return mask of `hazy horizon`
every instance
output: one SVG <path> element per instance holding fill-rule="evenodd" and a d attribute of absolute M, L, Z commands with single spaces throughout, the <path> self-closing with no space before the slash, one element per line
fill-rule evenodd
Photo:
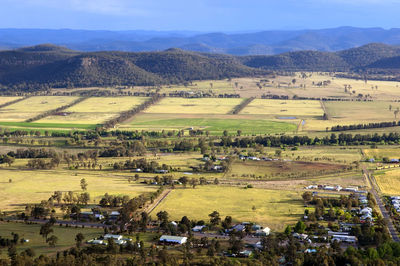
<path fill-rule="evenodd" d="M 349 1 L 339 0 L 312 0 L 296 1 L 292 0 L 274 1 L 250 0 L 245 2 L 234 0 L 223 0 L 217 1 L 201 0 L 188 4 L 187 1 L 179 0 L 164 1 L 156 0 L 143 1 L 113 0 L 0 0 L 2 7 L 0 11 L 0 28 L 76 29 L 121 31 L 122 30 L 185 31 L 212 32 L 249 32 L 268 30 L 290 30 L 335 28 L 345 25 L 364 28 L 379 27 L 386 29 L 400 27 L 397 17 L 398 4 L 400 0 L 368 0 L 364 1 L 358 0 Z"/>

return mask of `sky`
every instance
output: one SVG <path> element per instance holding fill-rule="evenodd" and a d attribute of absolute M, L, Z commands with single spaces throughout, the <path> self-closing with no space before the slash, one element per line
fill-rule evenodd
<path fill-rule="evenodd" d="M 344 26 L 369 27 L 400 28 L 400 20 L 397 15 L 400 11 L 400 0 L 0 0 L 0 28 L 42 28 L 53 29 L 68 28 L 72 29 L 125 30 L 183 30 L 209 32 L 214 31 L 233 32 L 261 30 L 317 29 Z"/>

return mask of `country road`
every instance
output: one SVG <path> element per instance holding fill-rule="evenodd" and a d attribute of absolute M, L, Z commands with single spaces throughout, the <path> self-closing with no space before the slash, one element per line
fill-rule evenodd
<path fill-rule="evenodd" d="M 399 237 L 396 229 L 393 224 L 391 217 L 386 209 L 384 204 L 380 196 L 377 191 L 377 185 L 374 179 L 365 166 L 363 166 L 363 172 L 371 186 L 370 192 L 373 194 L 376 200 L 378 207 L 379 207 L 383 217 L 386 220 L 388 228 L 392 238 L 394 242 L 400 242 L 400 238 Z"/>

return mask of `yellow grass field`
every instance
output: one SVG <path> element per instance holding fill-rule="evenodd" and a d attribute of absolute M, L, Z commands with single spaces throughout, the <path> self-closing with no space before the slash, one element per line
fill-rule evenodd
<path fill-rule="evenodd" d="M 395 169 L 387 171 L 378 173 L 374 175 L 379 187 L 384 194 L 396 196 L 400 195 L 399 186 L 400 188 L 400 169 Z"/>
<path fill-rule="evenodd" d="M 369 158 L 381 159 L 384 157 L 389 157 L 387 158 L 392 159 L 396 158 L 396 159 L 400 158 L 400 149 L 398 148 L 380 148 L 378 149 L 364 149 L 363 151 L 366 157 Z"/>
<path fill-rule="evenodd" d="M 177 114 L 181 113 L 186 114 L 226 114 L 243 101 L 243 99 L 235 98 L 190 98 L 192 99 L 184 98 L 164 98 L 157 104 L 152 106 L 144 112 L 147 113 L 172 113 Z"/>
<path fill-rule="evenodd" d="M 0 121 L 16 122 L 20 122 L 35 116 L 43 112 L 49 111 L 68 104 L 72 102 L 79 97 L 59 96 L 35 96 L 6 107 L 0 110 Z"/>
<path fill-rule="evenodd" d="M 396 108 L 400 108 L 400 103 L 385 101 L 362 102 L 356 101 L 346 101 L 340 102 L 333 101 L 335 102 L 324 102 L 325 105 L 330 118 L 329 120 L 307 120 L 304 126 L 304 130 L 319 131 L 324 131 L 328 127 L 339 125 L 348 125 L 364 123 L 382 122 L 395 121 L 394 111 Z M 390 105 L 392 106 L 392 110 L 388 110 Z"/>
<path fill-rule="evenodd" d="M 16 100 L 21 98 L 23 97 L 0 97 L 0 105 L 3 104 Z"/>
<path fill-rule="evenodd" d="M 241 114 L 259 114 L 266 115 L 274 117 L 282 117 L 293 116 L 297 118 L 313 116 L 322 117 L 324 113 L 322 109 L 319 101 L 297 100 L 279 100 L 259 99 L 255 99 L 246 107 L 242 110 Z"/>
<path fill-rule="evenodd" d="M 113 195 L 127 195 L 131 197 L 137 196 L 143 193 L 148 192 L 155 191 L 156 187 L 139 184 L 128 183 L 127 178 L 129 175 L 108 172 L 77 170 L 78 171 L 58 170 L 36 170 L 32 171 L 26 170 L 13 170 L 0 169 L 0 210 L 19 210 L 24 209 L 24 204 L 31 203 L 40 203 L 41 200 L 46 200 L 56 191 L 61 191 L 65 192 L 69 191 L 82 192 L 80 185 L 80 180 L 84 177 L 88 185 L 87 192 L 89 192 L 91 197 L 91 202 L 98 202 L 102 195 L 106 193 Z M 9 179 L 13 179 L 10 184 Z"/>
<path fill-rule="evenodd" d="M 301 216 L 304 211 L 300 192 L 279 191 L 259 189 L 247 189 L 234 187 L 214 186 L 199 186 L 195 189 L 177 189 L 172 191 L 168 196 L 152 213 L 153 215 L 162 210 L 167 211 L 173 220 L 180 220 L 183 216 L 187 215 L 190 219 L 205 220 L 209 219 L 208 215 L 215 210 L 219 212 L 222 218 L 228 215 L 232 216 L 233 220 L 254 222 L 278 231 L 282 231 L 286 225 L 295 223 Z"/>
<path fill-rule="evenodd" d="M 118 113 L 129 110 L 139 105 L 144 102 L 148 98 L 144 97 L 93 97 L 86 100 L 65 110 L 66 113 L 70 113 L 66 116 L 50 116 L 38 121 L 40 123 L 55 123 L 98 124 L 106 121 L 118 115 Z"/>

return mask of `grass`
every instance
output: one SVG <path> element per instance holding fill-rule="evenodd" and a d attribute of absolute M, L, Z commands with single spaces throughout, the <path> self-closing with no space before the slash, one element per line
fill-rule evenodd
<path fill-rule="evenodd" d="M 152 213 L 153 215 L 162 210 L 167 211 L 173 220 L 180 220 L 183 216 L 187 215 L 190 219 L 205 220 L 209 219 L 208 215 L 215 210 L 219 212 L 222 218 L 228 215 L 232 216 L 234 220 L 254 222 L 278 231 L 282 231 L 285 225 L 295 223 L 301 216 L 304 210 L 301 198 L 300 192 L 280 191 L 257 189 L 246 189 L 234 187 L 216 186 L 200 186 L 195 189 L 177 189 L 172 191 L 168 196 Z"/>
<path fill-rule="evenodd" d="M 0 222 L 0 236 L 4 238 L 12 238 L 11 233 L 13 232 L 18 234 L 20 238 L 29 239 L 29 243 L 18 244 L 17 248 L 17 252 L 20 252 L 28 248 L 33 248 L 37 256 L 43 254 L 47 254 L 52 255 L 59 251 L 64 250 L 75 245 L 75 237 L 78 233 L 82 233 L 85 237 L 85 241 L 97 237 L 101 236 L 103 233 L 103 229 L 85 228 L 77 228 L 53 226 L 54 235 L 58 237 L 58 241 L 55 247 L 50 247 L 45 241 L 39 233 L 41 225 L 33 224 L 12 223 Z M 6 258 L 8 253 L 3 251 L 0 255 L 0 258 Z"/>
<path fill-rule="evenodd" d="M 0 105 L 13 101 L 19 99 L 21 99 L 21 97 L 0 97 Z"/>
<path fill-rule="evenodd" d="M 379 187 L 382 192 L 383 193 L 389 195 L 399 195 L 400 179 L 400 169 L 395 169 L 387 171 L 382 171 L 378 172 L 374 175 Z"/>
<path fill-rule="evenodd" d="M 79 98 L 78 97 L 60 96 L 35 96 L 37 97 L 32 97 L 6 107 L 0 110 L 0 121 L 21 122 L 25 120 L 47 111 L 52 110 L 70 103 Z"/>
<path fill-rule="evenodd" d="M 242 102 L 242 99 L 236 98 L 171 98 L 164 98 L 157 104 L 152 106 L 144 112 L 147 113 L 158 113 L 165 114 L 163 113 L 180 114 L 226 114 L 234 108 L 234 107 Z"/>
<path fill-rule="evenodd" d="M 133 183 L 128 183 L 127 176 L 133 176 L 133 174 L 114 173 L 109 171 L 81 170 L 72 171 L 59 169 L 53 170 L 30 170 L 8 169 L 0 169 L 0 210 L 22 210 L 27 203 L 38 203 L 42 200 L 46 200 L 56 191 L 72 191 L 81 193 L 80 180 L 84 177 L 88 185 L 87 191 L 91 197 L 91 202 L 98 202 L 101 197 L 106 193 L 114 195 L 127 195 L 131 197 L 137 196 L 143 193 L 155 191 L 156 187 Z M 27 160 L 17 160 L 16 165 L 23 164 Z M 10 184 L 9 179 L 13 179 Z"/>
<path fill-rule="evenodd" d="M 381 159 L 384 157 L 388 157 L 390 159 L 398 159 L 400 156 L 400 148 L 381 148 L 377 149 L 364 149 L 363 151 L 364 153 L 367 158 L 372 158 L 380 160 Z"/>
<path fill-rule="evenodd" d="M 266 115 L 277 118 L 282 117 L 294 117 L 298 118 L 307 117 L 319 117 L 323 116 L 323 111 L 319 102 L 319 101 L 293 100 L 278 100 L 260 99 L 256 99 L 253 101 L 242 110 L 241 114 L 259 114 Z"/>
<path fill-rule="evenodd" d="M 139 105 L 144 102 L 148 98 L 142 97 L 95 97 L 84 100 L 84 101 L 65 110 L 67 114 L 66 116 L 50 116 L 43 119 L 39 120 L 40 123 L 71 124 L 100 124 L 108 120 L 117 116 L 121 112 L 129 110 Z"/>
<path fill-rule="evenodd" d="M 237 130 L 242 130 L 242 134 L 267 134 L 294 131 L 298 128 L 296 125 L 291 123 L 262 120 L 236 119 L 232 118 L 230 119 L 214 118 L 210 117 L 206 118 L 172 118 L 175 116 L 167 116 L 161 117 L 143 116 L 134 120 L 131 124 L 133 129 L 143 129 L 160 131 L 161 130 L 176 130 L 192 128 L 206 130 L 215 135 L 220 134 L 225 130 L 236 135 Z M 146 120 L 147 117 L 150 120 Z"/>
<path fill-rule="evenodd" d="M 87 129 L 93 129 L 97 126 L 96 125 L 86 124 L 73 124 L 53 123 L 40 123 L 36 122 L 32 123 L 26 122 L 0 122 L 0 126 L 11 127 L 33 128 L 46 128 L 53 129 L 58 128 L 62 129 L 66 128 Z"/>

